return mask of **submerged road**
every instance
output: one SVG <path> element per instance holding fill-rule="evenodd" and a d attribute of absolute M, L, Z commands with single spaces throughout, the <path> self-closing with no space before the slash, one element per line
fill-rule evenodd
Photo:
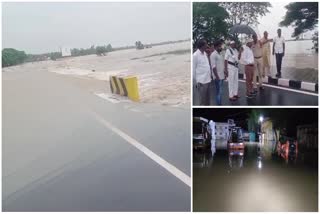
<path fill-rule="evenodd" d="M 61 75 L 45 72 L 28 72 L 3 72 L 3 144 L 2 199 L 3 211 L 190 211 L 190 173 L 190 107 L 167 107 L 159 105 L 134 103 L 130 102 L 112 103 L 95 95 L 76 81 Z"/>
<path fill-rule="evenodd" d="M 287 106 L 294 105 L 305 106 L 303 105 L 310 106 L 318 106 L 318 95 L 314 93 L 295 90 L 269 85 L 264 84 L 264 90 L 259 90 L 257 96 L 252 99 L 247 99 L 245 95 L 246 91 L 246 86 L 244 81 L 240 80 L 239 83 L 239 94 L 240 98 L 236 101 L 231 102 L 229 100 L 228 83 L 224 81 L 223 88 L 222 105 L 241 105 L 245 106 L 246 105 L 250 106 L 259 105 L 268 105 Z M 215 96 L 215 85 L 212 83 L 210 86 L 210 105 L 216 105 Z M 199 105 L 199 99 L 198 90 L 193 86 L 193 105 Z"/>
<path fill-rule="evenodd" d="M 317 150 L 308 153 L 301 151 L 298 153 L 298 157 L 287 161 L 276 155 L 272 155 L 272 142 L 266 142 L 261 146 L 257 143 L 247 143 L 244 150 L 238 150 L 234 151 L 228 150 L 226 141 L 217 141 L 211 145 L 216 145 L 211 150 L 206 152 L 200 151 L 194 151 L 193 156 L 193 211 L 198 212 L 318 212 L 318 154 Z"/>

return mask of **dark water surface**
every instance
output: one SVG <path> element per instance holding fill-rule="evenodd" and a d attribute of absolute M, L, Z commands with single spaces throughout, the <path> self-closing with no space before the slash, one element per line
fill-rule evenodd
<path fill-rule="evenodd" d="M 232 151 L 228 151 L 226 145 L 226 141 L 221 140 L 213 143 L 211 151 L 194 151 L 193 156 L 193 210 L 196 211 L 311 211 L 315 212 L 318 211 L 318 155 L 316 151 L 307 153 L 299 150 L 298 157 L 287 160 L 272 154 L 272 150 L 273 142 L 255 143 L 246 143 L 245 150 Z"/>

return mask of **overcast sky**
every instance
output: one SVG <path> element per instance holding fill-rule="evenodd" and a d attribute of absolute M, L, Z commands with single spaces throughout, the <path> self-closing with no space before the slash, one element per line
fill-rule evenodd
<path fill-rule="evenodd" d="M 262 35 L 265 30 L 269 32 L 269 37 L 272 38 L 276 36 L 277 34 L 277 29 L 280 28 L 279 25 L 285 15 L 287 10 L 286 10 L 285 6 L 289 4 L 291 2 L 287 1 L 273 2 L 275 1 L 271 2 L 272 6 L 273 7 L 269 9 L 271 13 L 267 13 L 267 15 L 260 18 L 259 20 L 260 24 L 258 26 L 258 33 L 262 36 L 264 35 Z M 292 27 L 281 27 L 282 31 L 282 35 L 287 39 L 292 39 L 291 35 L 292 35 L 293 31 L 294 31 Z M 312 33 L 308 33 L 308 35 L 310 34 Z"/>
<path fill-rule="evenodd" d="M 144 43 L 159 42 L 171 40 L 177 40 L 191 38 L 191 24 L 190 3 L 3 3 L 2 8 L 3 43 L 2 44 L 3 48 L 11 47 L 31 53 L 41 53 L 53 51 L 58 51 L 61 46 L 84 48 L 94 45 L 104 45 L 111 43 L 113 47 L 119 46 L 134 45 L 135 41 L 139 40 Z"/>

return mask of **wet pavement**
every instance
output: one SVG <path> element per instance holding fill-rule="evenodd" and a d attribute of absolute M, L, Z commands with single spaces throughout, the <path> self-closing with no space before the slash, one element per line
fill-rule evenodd
<path fill-rule="evenodd" d="M 246 89 L 245 83 L 243 81 L 239 81 L 239 94 L 240 98 L 234 102 L 229 101 L 228 82 L 224 82 L 223 87 L 222 105 L 247 105 L 251 106 L 258 105 L 278 105 L 285 106 L 296 105 L 303 106 L 305 105 L 310 106 L 314 106 L 318 105 L 318 95 L 313 93 L 309 94 L 305 94 L 297 92 L 292 91 L 288 91 L 284 89 L 272 88 L 266 85 L 264 91 L 259 91 L 256 97 L 252 99 L 248 99 L 245 97 Z M 213 81 L 210 86 L 210 105 L 216 105 L 215 96 L 215 86 Z M 199 105 L 199 101 L 198 90 L 193 86 L 193 105 Z"/>
<path fill-rule="evenodd" d="M 232 212 L 243 211 L 307 211 L 318 212 L 318 158 L 317 152 L 311 153 L 299 152 L 297 157 L 287 161 L 276 155 L 272 155 L 273 142 L 265 142 L 261 147 L 259 143 L 247 142 L 244 150 L 232 151 L 228 151 L 226 141 L 222 140 L 214 141 L 211 151 L 193 151 L 193 211 L 203 211 L 218 212 L 228 211 Z"/>
<path fill-rule="evenodd" d="M 2 190 L 2 207 L 3 211 L 112 211 L 190 211 L 191 201 L 190 197 L 191 191 L 190 187 L 128 142 L 114 131 L 100 123 L 101 119 L 108 122 L 165 160 L 190 177 L 191 172 L 190 159 L 190 108 L 171 107 L 154 104 L 145 104 L 129 102 L 125 103 L 113 103 L 96 96 L 77 80 L 53 73 L 28 71 L 30 72 L 8 72 L 2 74 L 3 89 Z M 93 112 L 99 116 L 99 120 L 93 116 Z"/>

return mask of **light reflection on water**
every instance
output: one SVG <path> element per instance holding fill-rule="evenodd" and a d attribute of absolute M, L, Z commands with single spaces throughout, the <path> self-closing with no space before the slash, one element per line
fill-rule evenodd
<path fill-rule="evenodd" d="M 261 143 L 255 142 L 246 142 L 245 150 L 228 151 L 227 145 L 227 141 L 222 139 L 212 139 L 212 146 L 210 151 L 194 152 L 193 157 L 193 197 L 194 211 L 296 211 L 318 211 L 318 181 L 317 164 L 312 166 L 301 157 L 310 155 L 299 154 L 298 159 L 287 161 L 273 153 L 275 146 L 275 142 L 269 141 L 265 141 Z M 317 156 L 309 157 L 313 160 L 317 160 Z"/>
<path fill-rule="evenodd" d="M 255 158 L 260 162 L 257 166 L 260 170 L 262 167 L 262 160 L 270 160 L 275 158 L 273 152 L 275 151 L 276 143 L 275 141 L 265 141 L 260 143 L 258 142 L 245 142 L 245 150 L 228 150 L 227 141 L 226 139 L 211 139 L 211 151 L 194 151 L 194 167 L 209 166 L 208 163 L 212 164 L 215 158 L 215 154 L 218 150 L 219 156 L 218 158 L 221 158 L 221 154 L 225 154 L 229 162 L 229 166 L 233 166 L 232 162 L 243 162 L 244 156 L 246 156 L 248 160 Z M 203 160 L 203 164 L 199 163 Z M 244 165 L 239 163 L 238 165 Z M 288 162 L 288 160 L 285 161 Z"/>

